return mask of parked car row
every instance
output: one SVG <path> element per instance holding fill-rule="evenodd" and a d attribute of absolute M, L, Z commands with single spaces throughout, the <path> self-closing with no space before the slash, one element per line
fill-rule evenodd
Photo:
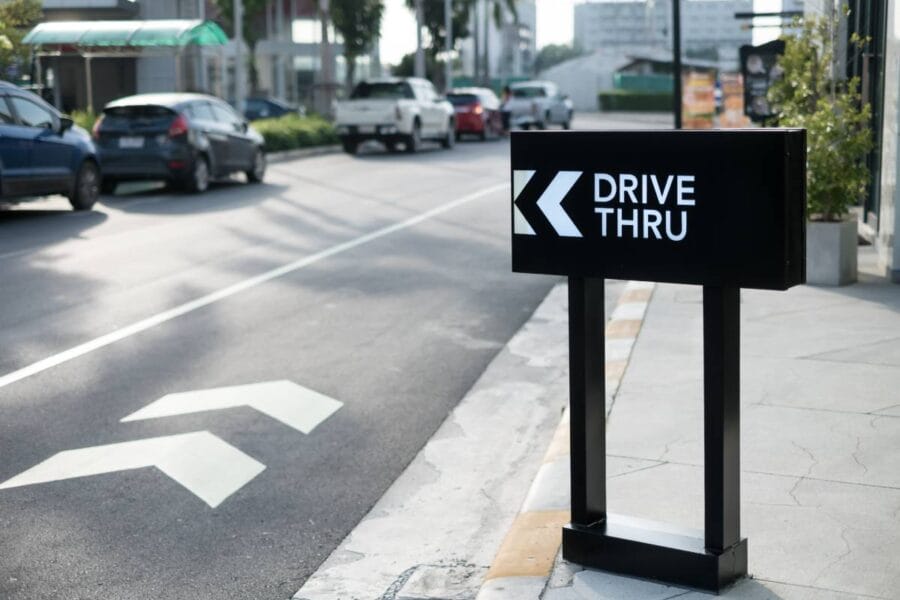
<path fill-rule="evenodd" d="M 66 195 L 75 210 L 90 210 L 102 192 L 111 194 L 120 182 L 138 180 L 165 180 L 170 186 L 190 192 L 204 192 L 212 179 L 242 172 L 249 184 L 261 181 L 267 168 L 263 137 L 227 103 L 209 95 L 184 93 L 144 94 L 117 99 L 104 107 L 90 134 L 36 94 L 5 82 L 0 82 L 0 201 L 53 194 Z M 437 141 L 445 148 L 452 148 L 459 137 L 470 134 L 486 140 L 504 133 L 504 112 L 513 126 L 542 128 L 555 122 L 569 129 L 572 116 L 571 102 L 547 82 L 529 82 L 512 85 L 510 95 L 503 103 L 487 88 L 459 88 L 442 97 L 428 80 L 415 78 L 388 78 L 359 83 L 348 100 L 336 104 L 336 126 L 344 151 L 354 154 L 361 143 L 374 139 L 395 152 L 401 145 L 406 152 L 416 152 L 425 140 Z M 298 110 L 263 98 L 250 98 L 243 109 L 272 117 Z"/>
<path fill-rule="evenodd" d="M 37 95 L 6 82 L 0 82 L 0 201 L 54 194 L 67 196 L 74 210 L 90 210 L 102 191 L 110 194 L 121 181 L 157 179 L 164 180 L 174 187 L 193 192 L 205 192 L 211 179 L 242 171 L 250 183 L 262 181 L 266 167 L 263 137 L 226 103 L 214 97 L 200 94 L 144 94 L 119 99 L 109 103 L 98 117 L 90 134 Z"/>
<path fill-rule="evenodd" d="M 372 140 L 380 142 L 392 153 L 402 146 L 406 152 L 416 152 L 424 140 L 438 141 L 444 148 L 452 148 L 455 141 L 466 135 L 474 135 L 483 140 L 500 136 L 508 127 L 535 128 L 542 129 L 551 124 L 558 124 L 566 129 L 570 129 L 573 112 L 571 99 L 560 93 L 554 83 L 537 81 L 516 83 L 510 86 L 508 97 L 502 102 L 491 89 L 475 87 L 452 89 L 444 97 L 438 94 L 431 82 L 418 78 L 384 78 L 358 83 L 348 100 L 336 104 L 336 129 L 346 153 L 355 154 L 360 144 Z"/>

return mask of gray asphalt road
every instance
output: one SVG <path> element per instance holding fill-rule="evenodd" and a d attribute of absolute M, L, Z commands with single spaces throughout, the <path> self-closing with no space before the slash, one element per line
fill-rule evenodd
<path fill-rule="evenodd" d="M 369 152 L 357 157 L 333 155 L 273 165 L 263 186 L 223 183 L 201 196 L 171 195 L 158 188 L 106 197 L 93 213 L 73 213 L 60 197 L 0 210 L 0 599 L 287 599 L 362 517 L 409 462 L 557 279 L 510 273 L 508 144 L 501 142 L 463 144 L 451 153 L 435 149 L 413 156 Z M 286 380 L 344 403 L 307 434 L 249 405 L 123 422 L 124 418 L 169 394 Z M 222 442 L 217 447 L 177 445 L 186 433 Z M 223 492 L 220 481 L 246 479 Z M 9 486 L 37 472 L 29 485 Z M 198 400 L 179 396 L 184 407 Z"/>
<path fill-rule="evenodd" d="M 265 185 L 222 184 L 203 196 L 170 195 L 154 190 L 106 198 L 95 213 L 72 214 L 58 198 L 0 212 L 0 378 L 0 424 L 0 483 L 63 451 L 207 430 L 266 468 L 213 509 L 159 468 L 139 468 L 0 490 L 0 597 L 12 599 L 63 598 L 288 598 L 381 495 L 422 446 L 500 348 L 539 303 L 556 278 L 510 274 L 507 145 L 498 143 L 464 145 L 453 152 L 435 150 L 412 156 L 372 153 L 353 158 L 335 155 L 274 165 Z M 123 423 L 121 419 L 169 393 L 287 379 L 344 403 L 308 436 L 248 406 Z M 126 327 L 285 265 L 297 268 L 194 310 L 130 334 Z M 112 332 L 122 339 L 71 355 L 59 354 Z M 230 470 L 231 462 L 209 468 Z"/>

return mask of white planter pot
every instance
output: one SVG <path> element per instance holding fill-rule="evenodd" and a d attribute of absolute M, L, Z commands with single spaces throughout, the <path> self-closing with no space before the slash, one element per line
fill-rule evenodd
<path fill-rule="evenodd" d="M 839 222 L 807 222 L 806 240 L 807 284 L 832 286 L 845 285 L 857 281 L 857 224 L 855 220 Z"/>

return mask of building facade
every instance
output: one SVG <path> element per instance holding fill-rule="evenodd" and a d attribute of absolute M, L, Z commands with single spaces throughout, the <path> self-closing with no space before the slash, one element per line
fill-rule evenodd
<path fill-rule="evenodd" d="M 594 0 L 574 5 L 574 44 L 586 51 L 612 48 L 647 47 L 672 50 L 672 2 L 668 0 Z M 733 62 L 736 66 L 739 46 L 752 43 L 752 31 L 746 27 L 746 21 L 735 19 L 735 12 L 753 12 L 753 0 L 681 0 L 681 43 L 684 54 L 689 57 L 717 60 L 727 66 Z"/>

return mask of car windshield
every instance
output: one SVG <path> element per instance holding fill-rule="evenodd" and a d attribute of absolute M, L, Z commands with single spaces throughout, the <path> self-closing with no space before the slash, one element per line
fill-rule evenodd
<path fill-rule="evenodd" d="M 452 105 L 457 106 L 461 106 L 473 104 L 479 101 L 478 95 L 472 94 L 463 94 L 451 93 L 447 95 L 447 99 Z"/>
<path fill-rule="evenodd" d="M 516 98 L 528 98 L 545 97 L 546 95 L 544 87 L 530 86 L 528 87 L 518 87 L 512 89 L 512 95 Z"/>
<path fill-rule="evenodd" d="M 382 83 L 372 83 L 362 82 L 356 86 L 351 95 L 351 99 L 413 99 L 414 97 L 412 90 L 409 85 L 403 82 L 390 83 L 386 82 Z"/>

